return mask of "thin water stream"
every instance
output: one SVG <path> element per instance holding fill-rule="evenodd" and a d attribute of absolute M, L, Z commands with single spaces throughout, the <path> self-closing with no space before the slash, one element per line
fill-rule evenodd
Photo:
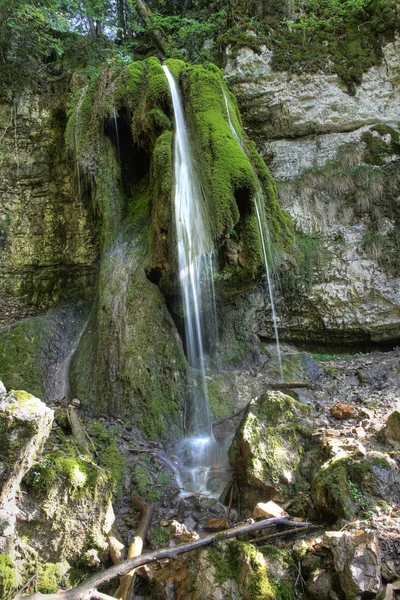
<path fill-rule="evenodd" d="M 265 269 L 268 290 L 271 308 L 276 346 L 280 373 L 280 378 L 283 382 L 283 373 L 281 351 L 280 347 L 276 313 L 271 273 L 268 259 L 267 246 L 272 262 L 272 252 L 270 240 L 268 224 L 265 213 L 265 209 L 264 196 L 261 187 L 255 172 L 254 173 L 258 182 L 259 188 L 253 200 L 258 224 L 263 254 Z M 236 130 L 233 124 L 231 117 L 228 100 L 224 90 L 222 89 L 230 128 L 235 138 L 243 152 L 245 152 L 244 147 Z"/>

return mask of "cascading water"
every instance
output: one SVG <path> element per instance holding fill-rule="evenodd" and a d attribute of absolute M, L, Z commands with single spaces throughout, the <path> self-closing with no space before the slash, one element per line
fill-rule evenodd
<path fill-rule="evenodd" d="M 195 491 L 215 493 L 209 486 L 210 473 L 215 463 L 221 464 L 221 453 L 218 443 L 213 439 L 205 366 L 205 329 L 202 314 L 207 309 L 207 320 L 215 321 L 216 317 L 212 267 L 212 244 L 206 225 L 204 213 L 204 200 L 193 165 L 184 114 L 176 83 L 167 66 L 163 66 L 170 88 L 175 119 L 174 168 L 175 189 L 174 197 L 179 279 L 184 315 L 186 352 L 189 365 L 190 419 L 189 427 L 193 436 L 183 439 L 176 450 L 178 459 L 177 478 L 181 487 Z M 226 463 L 227 459 L 225 452 L 222 460 Z"/>
<path fill-rule="evenodd" d="M 274 331 L 281 381 L 283 381 L 283 373 L 281 351 L 280 347 L 275 306 L 270 268 L 268 259 L 267 248 L 268 247 L 270 256 L 272 261 L 272 252 L 269 233 L 268 224 L 265 213 L 265 207 L 264 196 L 259 181 L 258 184 L 259 188 L 253 200 L 258 224 L 263 254 L 266 276 L 272 315 Z M 222 89 L 225 102 L 229 126 L 235 138 L 243 152 L 246 152 L 238 134 L 233 124 L 231 117 L 228 100 L 224 90 Z"/>

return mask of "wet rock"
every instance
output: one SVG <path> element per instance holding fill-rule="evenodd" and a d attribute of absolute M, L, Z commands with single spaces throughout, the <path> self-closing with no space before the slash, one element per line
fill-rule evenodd
<path fill-rule="evenodd" d="M 24 391 L 12 391 L 0 400 L 0 520 L 4 523 L 0 539 L 0 552 L 6 549 L 15 531 L 15 525 L 18 512 L 16 501 L 16 495 L 22 480 L 24 476 L 42 450 L 51 430 L 54 412 L 38 399 Z"/>
<path fill-rule="evenodd" d="M 385 437 L 392 443 L 397 446 L 400 446 L 400 410 L 394 410 L 389 417 L 384 431 Z"/>
<path fill-rule="evenodd" d="M 300 477 L 299 466 L 304 449 L 311 438 L 311 430 L 305 422 L 311 411 L 309 407 L 278 391 L 270 391 L 248 405 L 229 451 L 230 464 L 239 472 L 239 482 L 242 504 L 250 514 L 257 502 L 274 498 L 278 493 L 283 497 L 287 496 L 296 478 Z"/>
<path fill-rule="evenodd" d="M 287 513 L 278 505 L 274 501 L 270 501 L 266 503 L 258 503 L 254 509 L 252 515 L 254 519 L 262 518 L 279 517 L 284 517 Z"/>
<path fill-rule="evenodd" d="M 335 569 L 339 576 L 341 586 L 348 600 L 350 600 L 370 594 L 377 594 L 380 589 L 381 582 L 380 559 L 380 551 L 377 533 L 370 531 L 352 533 L 342 532 L 327 532 L 324 537 L 324 541 L 330 548 L 333 554 Z"/>
<path fill-rule="evenodd" d="M 357 408 L 352 405 L 340 403 L 336 403 L 330 410 L 331 415 L 336 419 L 341 420 L 351 419 L 357 417 Z"/>

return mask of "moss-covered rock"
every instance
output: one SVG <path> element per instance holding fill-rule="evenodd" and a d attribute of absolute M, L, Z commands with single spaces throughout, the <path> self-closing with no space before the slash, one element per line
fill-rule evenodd
<path fill-rule="evenodd" d="M 60 587 L 64 577 L 71 566 L 66 561 L 58 563 L 45 563 L 39 565 L 37 581 L 37 590 L 44 594 L 56 593 L 59 588 Z"/>
<path fill-rule="evenodd" d="M 41 401 L 28 393 L 23 391 L 12 391 L 0 401 L 0 520 L 2 524 L 0 535 L 0 549 L 8 548 L 14 535 L 16 515 L 16 495 L 23 477 L 32 465 L 36 457 L 42 450 L 51 429 L 53 418 L 53 411 L 45 406 Z"/>
<path fill-rule="evenodd" d="M 390 508 L 390 504 L 396 501 L 400 484 L 400 474 L 394 462 L 386 455 L 376 452 L 369 452 L 365 457 L 361 457 L 342 453 L 323 464 L 317 473 L 314 479 L 311 492 L 312 498 L 317 508 L 324 517 L 333 521 L 337 519 L 352 519 L 358 515 L 369 516 L 371 512 L 376 511 L 377 506 L 384 510 L 384 507 Z"/>
<path fill-rule="evenodd" d="M 111 505 L 115 484 L 113 472 L 97 466 L 89 457 L 78 457 L 72 445 L 70 449 L 56 451 L 45 454 L 30 470 L 23 482 L 24 494 L 20 501 L 20 515 L 16 526 L 19 537 L 28 540 L 30 548 L 38 553 L 43 569 L 43 587 L 48 578 L 52 585 L 58 585 L 68 568 L 59 572 L 59 563 L 67 562 L 79 565 L 85 552 L 91 549 L 97 549 L 104 560 L 108 547 L 106 536 L 112 524 L 112 510 Z M 46 589 L 47 594 L 54 590 Z M 45 565 L 46 562 L 58 564 Z"/>
<path fill-rule="evenodd" d="M 11 597 L 11 593 L 16 586 L 17 582 L 15 567 L 14 563 L 10 556 L 5 554 L 0 554 L 0 593 L 2 598 Z"/>
<path fill-rule="evenodd" d="M 74 394 L 79 397 L 85 410 L 94 415 L 105 412 L 134 424 L 150 437 L 166 436 L 173 437 L 178 435 L 181 427 L 181 411 L 186 390 L 186 362 L 178 333 L 159 289 L 146 278 L 140 246 L 135 248 L 123 242 L 115 245 L 103 261 L 100 275 L 98 297 L 95 311 L 72 363 L 71 377 Z"/>
<path fill-rule="evenodd" d="M 230 464 L 239 471 L 241 492 L 244 504 L 250 512 L 258 501 L 272 498 L 277 494 L 288 496 L 302 480 L 299 470 L 300 460 L 311 435 L 310 408 L 279 391 L 275 392 L 269 391 L 248 405 L 229 451 Z"/>

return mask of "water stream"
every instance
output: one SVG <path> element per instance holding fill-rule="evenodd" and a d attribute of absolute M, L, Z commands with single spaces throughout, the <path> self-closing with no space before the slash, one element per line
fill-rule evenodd
<path fill-rule="evenodd" d="M 259 188 L 253 200 L 258 224 L 263 254 L 267 284 L 271 308 L 274 331 L 281 381 L 283 381 L 283 373 L 281 352 L 278 331 L 272 280 L 267 250 L 268 247 L 271 263 L 272 261 L 272 252 L 268 224 L 265 212 L 265 201 L 261 186 L 255 173 Z M 244 147 L 236 130 L 233 124 L 231 117 L 228 100 L 224 90 L 222 88 L 226 108 L 229 126 L 235 138 L 243 152 L 245 152 Z"/>
<path fill-rule="evenodd" d="M 187 425 L 191 435 L 181 441 L 176 449 L 177 462 L 176 467 L 177 480 L 181 488 L 218 495 L 223 490 L 211 490 L 209 484 L 212 468 L 220 470 L 222 462 L 227 463 L 227 452 L 221 452 L 220 446 L 213 437 L 206 376 L 205 346 L 211 347 L 210 340 L 205 338 L 205 331 L 209 336 L 212 328 L 216 328 L 216 315 L 212 267 L 212 244 L 206 223 L 204 207 L 205 202 L 193 164 L 183 109 L 176 83 L 167 66 L 163 66 L 170 87 L 175 119 L 174 164 L 174 199 L 179 279 L 185 328 L 185 346 L 189 369 L 189 417 Z"/>

